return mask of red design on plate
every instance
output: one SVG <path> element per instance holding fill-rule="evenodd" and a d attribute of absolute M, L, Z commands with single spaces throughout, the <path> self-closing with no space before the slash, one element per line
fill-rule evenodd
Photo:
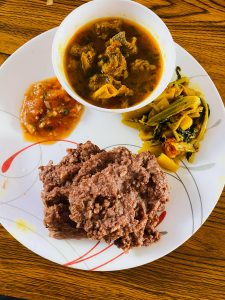
<path fill-rule="evenodd" d="M 165 211 L 163 211 L 159 216 L 159 220 L 157 226 L 163 221 L 166 216 L 167 212 Z"/>
<path fill-rule="evenodd" d="M 18 155 L 31 147 L 32 147 L 39 144 L 44 143 L 49 141 L 44 140 L 42 141 L 40 141 L 27 146 L 20 150 L 15 153 L 6 160 L 3 164 L 1 169 L 2 171 L 2 173 L 4 173 L 8 171 L 11 165 L 14 160 Z M 51 141 L 56 141 L 67 142 L 72 143 L 77 145 L 79 143 L 73 142 L 75 141 L 65 140 L 53 140 Z"/>
<path fill-rule="evenodd" d="M 123 252 L 119 254 L 113 258 L 98 266 L 91 269 L 91 271 L 94 271 L 98 269 L 103 266 L 104 266 L 109 263 L 113 261 L 118 258 L 124 254 L 126 253 L 124 252 Z"/>
<path fill-rule="evenodd" d="M 97 247 L 100 242 L 99 240 L 94 246 L 85 253 L 76 259 L 72 261 L 65 264 L 64 265 L 64 266 L 68 266 L 78 261 L 87 255 L 91 252 Z"/>
<path fill-rule="evenodd" d="M 36 142 L 38 143 L 34 143 L 18 151 L 11 156 L 3 163 L 2 168 L 1 167 L 2 173 L 3 173 L 7 172 L 11 165 L 14 159 L 21 153 L 29 148 L 38 144 L 42 142 Z"/>
<path fill-rule="evenodd" d="M 65 264 L 63 265 L 66 266 L 67 266 L 82 262 L 83 261 L 85 261 L 98 255 L 110 248 L 110 247 L 114 245 L 112 244 L 111 244 L 107 246 L 101 250 L 90 256 L 86 257 L 82 259 L 77 260 L 79 259 L 77 259 L 72 261 Z"/>

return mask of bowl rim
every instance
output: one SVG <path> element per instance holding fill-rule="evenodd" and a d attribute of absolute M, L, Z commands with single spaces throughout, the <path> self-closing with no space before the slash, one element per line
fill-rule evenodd
<path fill-rule="evenodd" d="M 176 64 L 176 58 L 175 43 L 171 34 L 168 28 L 161 18 L 150 9 L 143 5 L 135 1 L 129 0 L 113 0 L 114 2 L 118 2 L 130 3 L 127 5 L 132 5 L 140 8 L 144 10 L 155 18 L 158 19 L 164 28 L 167 36 L 171 42 L 170 49 L 172 56 L 173 60 L 172 62 L 173 68 L 171 67 L 167 77 L 170 79 L 168 81 L 158 94 L 153 99 L 149 99 L 152 97 L 152 92 L 143 100 L 135 105 L 131 106 L 127 108 L 116 108 L 116 109 L 100 107 L 96 105 L 90 103 L 77 94 L 75 90 L 71 86 L 66 76 L 60 72 L 60 68 L 55 58 L 55 54 L 58 50 L 57 45 L 57 40 L 60 33 L 63 27 L 73 16 L 76 13 L 80 10 L 90 7 L 97 4 L 100 5 L 102 1 L 104 4 L 112 0 L 93 0 L 77 7 L 68 14 L 63 20 L 57 29 L 56 33 L 53 40 L 52 47 L 52 51 L 51 55 L 53 68 L 55 74 L 61 85 L 72 98 L 85 106 L 99 111 L 111 113 L 123 113 L 133 111 L 141 108 L 149 104 L 157 98 L 163 91 L 169 83 L 174 73 Z M 154 92 L 158 89 L 163 78 L 164 66 L 163 67 L 161 77 L 153 91 Z M 70 38 L 68 40 L 73 36 L 75 32 L 81 28 L 84 24 L 74 29 L 73 35 L 69 35 Z M 93 17 L 86 23 L 99 19 L 104 17 Z M 162 56 L 162 47 L 158 44 Z M 138 24 L 143 27 L 144 26 L 136 21 L 133 21 Z M 131 20 L 131 18 L 123 17 L 126 19 Z M 146 28 L 144 29 L 148 30 L 152 35 L 151 31 Z M 61 56 L 64 58 L 64 55 Z"/>

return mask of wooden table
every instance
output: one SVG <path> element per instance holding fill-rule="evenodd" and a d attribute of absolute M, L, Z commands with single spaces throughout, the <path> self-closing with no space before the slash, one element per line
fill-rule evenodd
<path fill-rule="evenodd" d="M 169 299 L 225 299 L 225 192 L 223 192 L 217 205 L 210 217 L 196 234 L 182 246 L 162 259 L 138 268 L 119 272 L 95 273 L 66 268 L 50 262 L 29 251 L 10 236 L 4 229 L 0 226 L 0 294 L 30 299 Z M 149 7 L 163 19 L 169 28 L 175 40 L 195 57 L 211 76 L 224 100 L 225 100 L 224 78 L 225 62 L 225 0 L 198 1 L 194 0 L 177 1 L 173 0 L 143 0 L 139 2 Z M 64 17 L 77 6 L 87 1 L 81 0 L 55 0 L 53 5 L 47 6 L 45 0 L 0 0 L 0 64 L 28 40 L 43 32 L 60 24 Z"/>

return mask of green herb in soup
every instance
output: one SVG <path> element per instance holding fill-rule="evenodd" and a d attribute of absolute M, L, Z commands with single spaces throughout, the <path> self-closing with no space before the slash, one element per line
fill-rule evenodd
<path fill-rule="evenodd" d="M 82 27 L 72 38 L 67 47 L 65 55 L 65 68 L 68 79 L 75 92 L 88 102 L 96 106 L 107 108 L 125 108 L 130 107 L 144 100 L 156 87 L 160 79 L 163 66 L 160 50 L 158 45 L 152 36 L 141 26 L 133 22 L 124 19 L 114 18 L 105 18 L 96 20 Z"/>

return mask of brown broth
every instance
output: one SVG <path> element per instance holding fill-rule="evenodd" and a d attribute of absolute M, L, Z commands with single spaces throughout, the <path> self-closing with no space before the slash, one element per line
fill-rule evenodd
<path fill-rule="evenodd" d="M 130 107 L 139 103 L 151 94 L 158 84 L 162 74 L 163 64 L 162 56 L 158 44 L 148 31 L 141 26 L 129 20 L 117 18 L 106 18 L 96 20 L 87 24 L 74 34 L 67 46 L 65 54 L 64 66 L 68 80 L 71 86 L 77 94 L 88 102 L 96 106 L 114 109 Z M 99 58 L 98 56 L 104 52 L 106 48 L 106 43 L 115 33 L 110 35 L 109 39 L 103 40 L 98 37 L 94 29 L 97 23 L 102 22 L 112 22 L 115 20 L 120 20 L 122 24 L 120 31 L 125 31 L 127 41 L 131 41 L 132 37 L 136 37 L 138 50 L 137 54 L 126 57 L 128 76 L 127 78 L 114 78 L 133 91 L 133 96 L 125 96 L 125 95 L 113 97 L 107 100 L 93 99 L 93 91 L 91 91 L 88 84 L 91 76 L 95 74 L 102 74 L 102 70 L 98 65 Z M 97 54 L 91 70 L 85 73 L 82 68 L 80 58 L 76 57 L 70 53 L 74 43 L 83 46 L 91 43 Z M 151 70 L 151 73 L 141 71 L 139 72 L 131 72 L 131 65 L 136 59 L 147 60 L 150 64 L 155 66 L 155 70 Z"/>

